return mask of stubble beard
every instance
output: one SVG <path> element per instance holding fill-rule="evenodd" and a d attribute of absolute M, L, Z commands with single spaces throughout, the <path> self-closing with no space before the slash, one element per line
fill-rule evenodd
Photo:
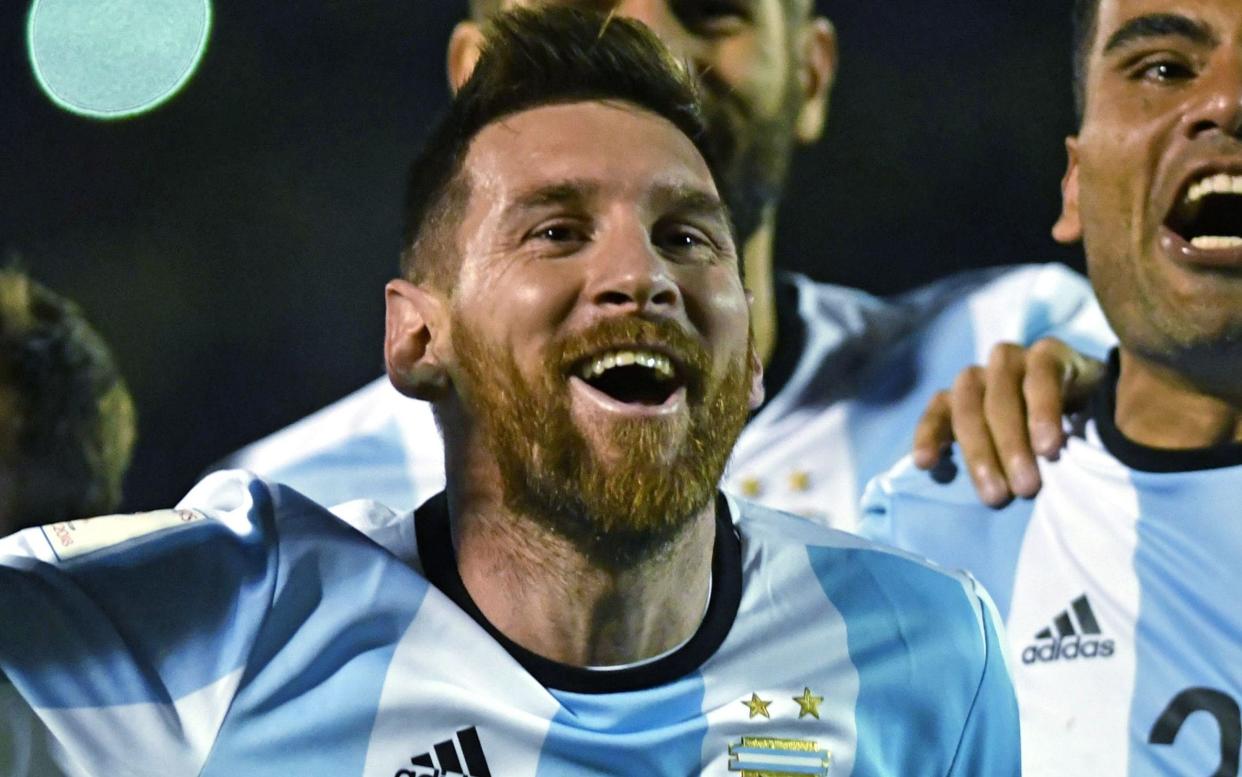
<path fill-rule="evenodd" d="M 738 234 L 743 241 L 753 235 L 761 225 L 765 212 L 776 208 L 784 191 L 793 152 L 795 125 L 800 104 L 796 78 L 788 79 L 781 106 L 775 115 L 768 117 L 757 116 L 751 106 L 728 85 L 709 72 L 701 75 L 701 94 L 707 127 L 708 144 L 717 162 L 722 180 L 718 182 Z"/>
<path fill-rule="evenodd" d="M 712 501 L 732 448 L 749 414 L 748 400 L 752 366 L 747 352 L 710 386 L 701 378 L 709 373 L 710 357 L 675 325 L 630 319 L 610 322 L 551 348 L 542 375 L 533 385 L 521 376 L 512 355 L 483 341 L 462 321 L 454 321 L 454 351 L 467 383 L 462 393 L 494 454 L 500 473 L 505 507 L 564 537 L 595 563 L 606 568 L 629 568 L 669 547 L 687 525 Z M 670 421 L 658 419 L 619 419 L 608 424 L 608 448 L 625 453 L 603 460 L 572 420 L 567 367 L 581 356 L 616 342 L 663 344 L 672 347 L 694 376 L 686 386 L 689 419 L 678 446 L 669 452 Z"/>

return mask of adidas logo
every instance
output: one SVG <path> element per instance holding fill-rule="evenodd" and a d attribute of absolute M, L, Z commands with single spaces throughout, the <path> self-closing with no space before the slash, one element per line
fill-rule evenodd
<path fill-rule="evenodd" d="M 1029 664 L 1111 657 L 1115 651 L 1114 640 L 1098 638 L 1102 633 L 1087 597 L 1084 593 L 1072 602 L 1070 608 L 1055 617 L 1051 628 L 1042 629 L 1034 636 L 1038 643 L 1028 646 L 1022 653 L 1023 664 Z"/>
<path fill-rule="evenodd" d="M 435 745 L 432 750 L 410 758 L 411 768 L 403 768 L 396 772 L 394 777 L 492 777 L 484 754 L 476 728 L 472 727 L 457 731 L 452 738 Z"/>

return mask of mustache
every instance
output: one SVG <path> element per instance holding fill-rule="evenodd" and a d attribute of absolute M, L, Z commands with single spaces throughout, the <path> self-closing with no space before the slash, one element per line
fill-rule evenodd
<path fill-rule="evenodd" d="M 583 331 L 571 334 L 551 344 L 550 363 L 557 366 L 562 372 L 566 372 L 583 359 L 606 350 L 625 347 L 647 347 L 667 354 L 676 365 L 680 374 L 692 392 L 702 383 L 711 366 L 711 359 L 705 347 L 692 337 L 680 326 L 668 320 L 655 320 L 631 317 L 602 319 Z"/>

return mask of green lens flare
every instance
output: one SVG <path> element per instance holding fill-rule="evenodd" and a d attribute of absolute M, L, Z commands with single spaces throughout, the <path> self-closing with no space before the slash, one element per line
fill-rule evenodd
<path fill-rule="evenodd" d="M 37 83 L 53 103 L 66 111 L 96 119 L 120 119 L 148 112 L 172 98 L 192 77 L 205 51 L 211 26 L 210 0 L 33 0 L 28 16 L 27 31 L 28 54 Z"/>

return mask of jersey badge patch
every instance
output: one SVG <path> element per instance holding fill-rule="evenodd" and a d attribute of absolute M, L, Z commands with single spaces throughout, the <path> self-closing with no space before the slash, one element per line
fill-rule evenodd
<path fill-rule="evenodd" d="M 738 743 L 729 746 L 729 771 L 741 773 L 741 777 L 790 777 L 810 775 L 817 777 L 828 777 L 831 761 L 831 753 L 825 749 L 820 749 L 816 741 L 766 737 L 742 737 Z"/>
<path fill-rule="evenodd" d="M 171 527 L 207 519 L 202 513 L 192 510 L 162 510 L 153 512 L 106 516 L 54 523 L 40 528 L 58 560 L 63 561 L 100 550 Z"/>

